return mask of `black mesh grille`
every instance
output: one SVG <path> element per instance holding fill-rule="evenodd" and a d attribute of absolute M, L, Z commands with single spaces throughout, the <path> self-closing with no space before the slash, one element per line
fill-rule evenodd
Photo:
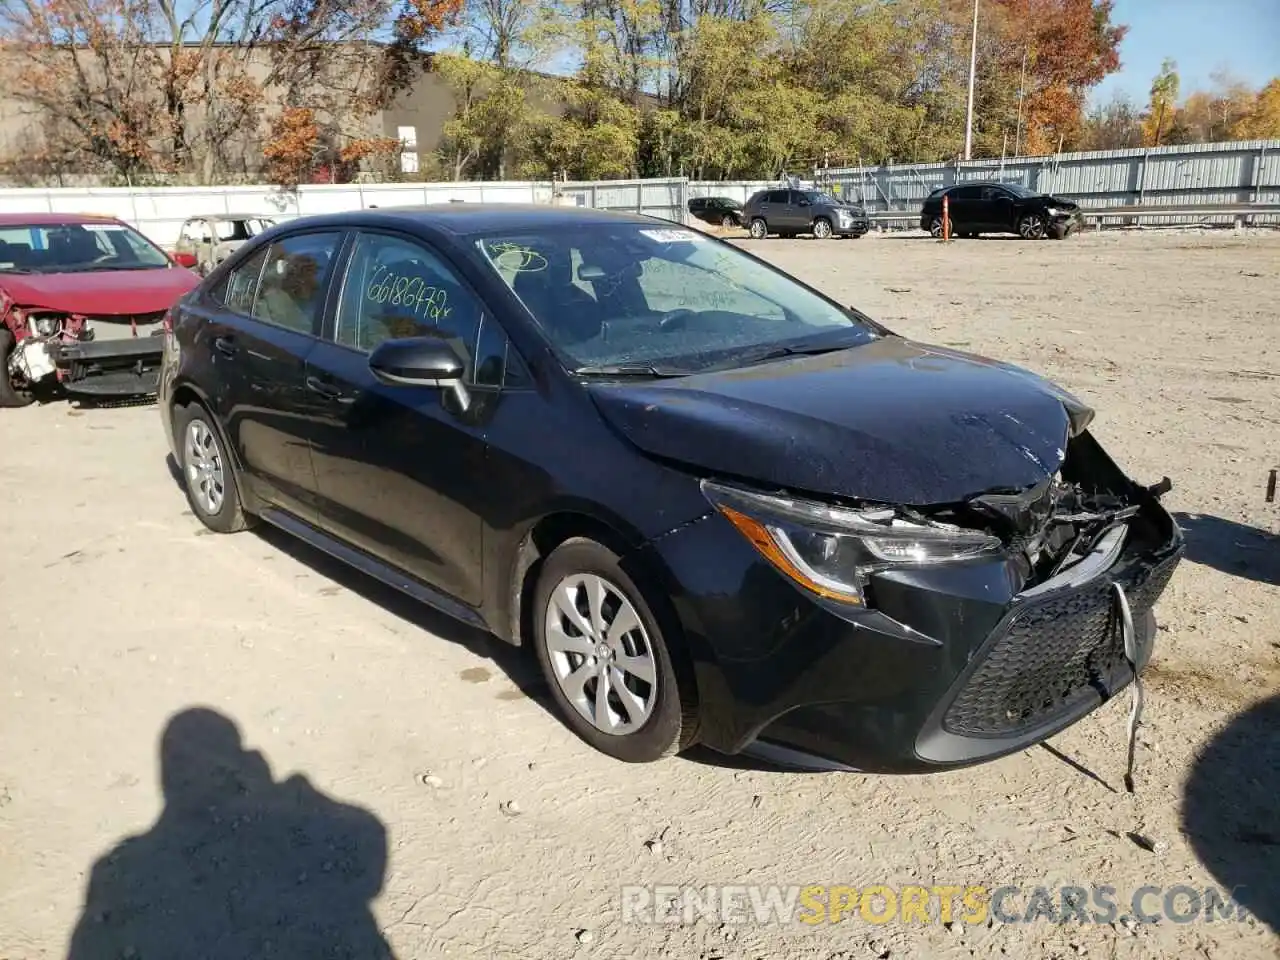
<path fill-rule="evenodd" d="M 1003 632 L 987 645 L 977 668 L 970 674 L 943 718 L 943 728 L 956 735 L 978 737 L 1011 737 L 1074 709 L 1094 692 L 1109 695 L 1114 680 L 1125 675 L 1123 641 L 1115 610 L 1110 578 L 1102 578 L 1070 592 L 1055 594 L 1025 605 L 1007 621 Z M 1115 578 L 1125 589 L 1135 621 L 1151 608 L 1164 590 L 1181 556 L 1176 554 L 1156 565 L 1131 568 Z"/>

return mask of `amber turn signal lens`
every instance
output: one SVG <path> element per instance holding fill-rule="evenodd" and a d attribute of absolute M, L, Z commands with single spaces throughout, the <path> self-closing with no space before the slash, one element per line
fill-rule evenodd
<path fill-rule="evenodd" d="M 854 594 L 837 591 L 815 581 L 793 562 L 779 546 L 774 537 L 765 526 L 756 520 L 727 506 L 717 504 L 717 508 L 751 543 L 765 558 L 784 574 L 808 590 L 822 597 L 848 604 L 861 604 L 861 598 Z"/>

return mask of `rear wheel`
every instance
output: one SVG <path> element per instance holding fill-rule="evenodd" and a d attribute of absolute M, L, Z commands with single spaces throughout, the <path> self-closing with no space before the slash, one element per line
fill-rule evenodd
<path fill-rule="evenodd" d="M 754 239 L 761 240 L 766 238 L 768 234 L 768 228 L 764 219 L 757 217 L 751 221 L 749 229 L 750 236 Z"/>
<path fill-rule="evenodd" d="M 236 476 L 212 417 L 204 407 L 194 404 L 177 407 L 174 412 L 174 433 L 179 445 L 179 463 L 182 473 L 186 495 L 193 512 L 208 529 L 220 533 L 235 533 L 250 526 L 250 519 L 242 507 Z"/>
<path fill-rule="evenodd" d="M 583 740 L 608 755 L 625 762 L 651 762 L 673 754 L 692 744 L 696 730 L 696 709 L 691 680 L 679 678 L 665 632 L 640 587 L 621 568 L 618 555 L 592 539 L 574 538 L 560 545 L 546 558 L 535 593 L 533 619 L 537 656 L 552 695 L 567 725 Z"/>
<path fill-rule="evenodd" d="M 29 389 L 15 387 L 9 372 L 9 361 L 14 349 L 15 343 L 14 335 L 8 328 L 0 327 L 0 408 L 17 408 L 29 405 L 34 399 Z"/>

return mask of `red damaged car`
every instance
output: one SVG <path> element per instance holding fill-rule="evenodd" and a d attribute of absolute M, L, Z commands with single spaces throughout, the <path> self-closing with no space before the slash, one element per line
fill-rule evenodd
<path fill-rule="evenodd" d="M 130 226 L 111 217 L 61 214 L 0 214 L 0 407 L 24 406 L 38 393 L 57 387 L 74 394 L 102 397 L 136 396 L 154 393 L 163 349 L 163 316 L 180 298 L 199 284 L 200 278 Z"/>

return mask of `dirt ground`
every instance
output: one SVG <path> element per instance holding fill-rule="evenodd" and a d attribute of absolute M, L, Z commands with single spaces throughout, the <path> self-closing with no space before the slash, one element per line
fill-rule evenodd
<path fill-rule="evenodd" d="M 1051 376 L 1098 408 L 1095 431 L 1125 469 L 1147 483 L 1169 474 L 1190 551 L 1163 600 L 1133 796 L 1122 788 L 1127 696 L 1040 748 L 965 772 L 902 778 L 775 772 L 700 752 L 652 766 L 625 766 L 590 751 L 547 711 L 532 666 L 519 653 L 424 610 L 275 534 L 204 535 L 171 476 L 155 407 L 77 409 L 63 402 L 0 415 L 0 960 L 65 956 L 78 922 L 76 957 L 202 956 L 217 928 L 209 904 L 232 903 L 244 943 L 217 956 L 296 956 L 299 930 L 319 931 L 305 956 L 367 956 L 379 930 L 399 957 L 673 957 L 697 959 L 947 957 L 1275 958 L 1280 939 L 1280 504 L 1264 504 L 1265 471 L 1280 461 L 1280 233 L 1178 232 L 1085 234 L 1062 243 L 980 240 L 941 245 L 921 236 L 871 236 L 855 241 L 773 240 L 744 244 L 906 334 L 1017 362 Z M 1244 889 L 1249 918 L 1145 923 L 871 923 L 856 914 L 836 925 L 770 924 L 699 917 L 660 926 L 622 920 L 620 888 L 632 884 L 1018 885 L 1023 892 L 1007 909 L 1020 914 L 1033 887 L 1112 885 L 1122 910 L 1141 886 Z M 237 805 L 213 813 L 202 806 L 211 750 L 222 757 L 214 772 L 243 784 Z M 287 898 L 296 922 L 273 933 L 254 927 L 261 902 Z M 237 754 L 224 717 L 268 763 L 275 788 Z M 86 887 L 95 861 L 133 835 L 100 876 L 86 910 Z M 168 919 L 139 923 L 138 907 L 164 894 Z M 165 748 L 167 809 L 159 772 L 160 737 L 176 714 Z"/>

